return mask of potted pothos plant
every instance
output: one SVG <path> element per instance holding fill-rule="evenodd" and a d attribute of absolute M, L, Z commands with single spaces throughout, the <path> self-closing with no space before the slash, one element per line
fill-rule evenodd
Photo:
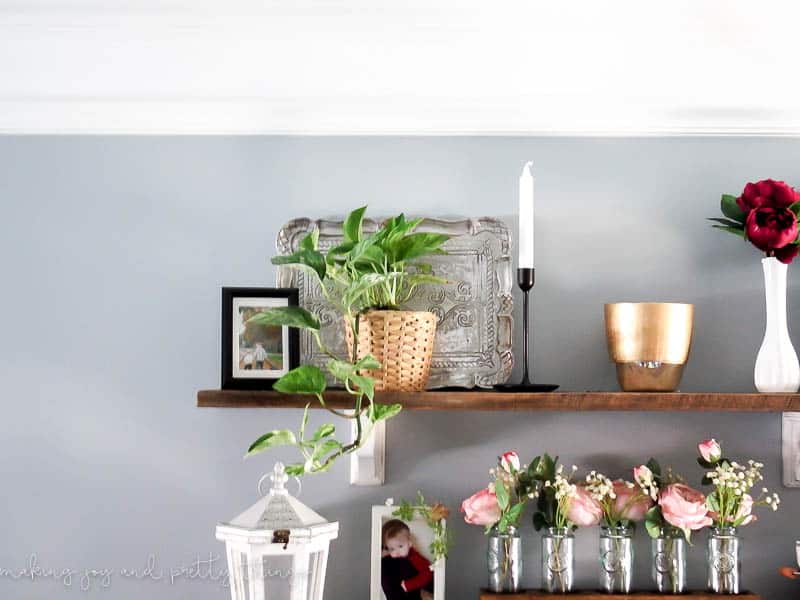
<path fill-rule="evenodd" d="M 308 395 L 333 414 L 355 424 L 356 433 L 352 442 L 344 443 L 335 438 L 336 428 L 332 423 L 325 423 L 312 433 L 306 432 L 309 402 L 297 432 L 286 429 L 267 432 L 250 445 L 246 457 L 279 446 L 294 446 L 300 451 L 301 460 L 286 467 L 286 473 L 296 476 L 326 471 L 339 458 L 360 448 L 375 423 L 395 416 L 402 409 L 400 404 L 383 405 L 374 402 L 375 390 L 392 389 L 387 383 L 413 380 L 419 389 L 424 389 L 430 364 L 436 320 L 432 313 L 400 310 L 419 284 L 446 282 L 431 274 L 431 266 L 418 260 L 428 255 L 443 253 L 442 246 L 450 237 L 445 234 L 416 232 L 423 219 L 408 220 L 401 214 L 388 220 L 372 235 L 364 235 L 363 222 L 366 206 L 348 214 L 342 226 L 342 243 L 324 252 L 319 247 L 319 232 L 316 228 L 303 238 L 296 252 L 289 255 L 273 257 L 272 263 L 304 270 L 319 286 L 324 297 L 342 316 L 348 336 L 347 356 L 339 356 L 323 343 L 318 318 L 303 307 L 275 307 L 254 316 L 250 321 L 262 325 L 295 327 L 309 331 L 321 352 L 329 357 L 324 370 L 352 396 L 352 409 L 341 410 L 328 406 L 325 400 L 326 374 L 316 365 L 302 365 L 290 371 L 273 384 L 273 389 L 282 393 Z M 413 334 L 414 320 L 432 324 L 419 339 L 427 343 L 427 362 L 424 348 L 407 349 L 404 345 L 417 343 Z M 414 357 L 414 367 L 409 369 L 402 357 Z M 392 320 L 389 327 L 384 326 L 388 318 Z"/>

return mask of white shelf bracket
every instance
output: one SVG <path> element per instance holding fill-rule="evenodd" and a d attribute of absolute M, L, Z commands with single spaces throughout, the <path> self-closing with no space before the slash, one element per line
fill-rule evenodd
<path fill-rule="evenodd" d="M 782 415 L 782 450 L 783 472 L 783 484 L 787 487 L 800 487 L 800 412 L 784 412 Z"/>
<path fill-rule="evenodd" d="M 386 421 L 381 420 L 374 424 L 369 435 L 360 449 L 350 455 L 350 484 L 357 486 L 378 486 L 383 485 L 385 477 Z M 355 439 L 356 429 L 356 424 L 352 423 L 352 435 Z M 366 419 L 362 417 L 362 425 L 368 425 Z"/>

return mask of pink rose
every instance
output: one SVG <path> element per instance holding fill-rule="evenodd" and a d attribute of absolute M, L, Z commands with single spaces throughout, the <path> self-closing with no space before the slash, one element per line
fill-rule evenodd
<path fill-rule="evenodd" d="M 585 527 L 594 526 L 599 523 L 603 515 L 603 511 L 601 505 L 595 500 L 591 496 L 584 486 L 576 485 L 575 495 L 571 498 L 566 518 L 576 526 Z"/>
<path fill-rule="evenodd" d="M 623 480 L 614 480 L 613 486 L 616 497 L 614 501 L 613 513 L 619 520 L 640 521 L 644 519 L 646 513 L 653 505 L 651 498 L 643 493 L 640 488 L 630 483 Z"/>
<path fill-rule="evenodd" d="M 653 474 L 651 470 L 645 465 L 641 465 L 634 468 L 633 472 L 634 480 L 639 486 L 645 487 L 649 487 L 653 482 Z"/>
<path fill-rule="evenodd" d="M 735 515 L 734 522 L 743 519 L 739 525 L 744 526 L 756 521 L 756 515 L 752 514 L 753 502 L 753 498 L 748 494 L 743 494 L 736 516 Z"/>
<path fill-rule="evenodd" d="M 713 438 L 701 442 L 698 446 L 699 453 L 704 460 L 710 463 L 714 463 L 718 461 L 722 454 L 720 444 Z"/>
<path fill-rule="evenodd" d="M 698 491 L 684 484 L 674 483 L 663 488 L 660 493 L 659 502 L 664 520 L 671 525 L 682 530 L 688 535 L 688 533 L 712 525 L 712 519 L 708 515 L 705 496 Z"/>
<path fill-rule="evenodd" d="M 502 454 L 500 458 L 500 465 L 502 469 L 510 473 L 514 473 L 520 470 L 520 461 L 518 456 L 516 452 L 512 451 L 509 451 Z"/>
<path fill-rule="evenodd" d="M 486 526 L 493 525 L 499 521 L 501 516 L 501 511 L 499 507 L 495 493 L 487 488 L 479 491 L 469 498 L 463 501 L 461 507 L 461 512 L 465 513 L 465 521 L 470 524 Z"/>
<path fill-rule="evenodd" d="M 758 516 L 752 514 L 753 502 L 753 498 L 748 494 L 744 494 L 741 500 L 735 516 L 727 516 L 727 522 L 732 524 L 742 519 L 738 526 L 744 526 L 756 521 Z M 709 511 L 708 515 L 715 521 L 719 521 L 719 514 L 715 512 Z"/>

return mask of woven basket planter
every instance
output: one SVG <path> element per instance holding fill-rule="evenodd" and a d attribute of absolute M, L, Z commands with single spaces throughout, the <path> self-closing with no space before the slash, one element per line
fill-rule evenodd
<path fill-rule="evenodd" d="M 375 310 L 361 315 L 359 322 L 358 359 L 370 353 L 381 363 L 382 369 L 372 370 L 363 373 L 375 378 L 375 390 L 392 391 L 420 391 L 426 388 L 429 376 L 436 329 L 437 317 L 432 313 L 425 311 L 409 311 Z M 351 327 L 347 323 L 345 328 L 348 348 L 352 348 L 353 338 Z"/>

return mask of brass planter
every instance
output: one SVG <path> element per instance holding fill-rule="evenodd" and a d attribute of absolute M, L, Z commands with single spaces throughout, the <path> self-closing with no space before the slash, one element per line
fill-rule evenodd
<path fill-rule="evenodd" d="M 663 392 L 676 391 L 680 382 L 684 366 L 688 359 L 692 338 L 694 306 L 690 304 L 674 303 L 614 303 L 605 305 L 605 323 L 609 354 L 616 367 L 619 384 L 624 391 L 646 391 Z"/>

